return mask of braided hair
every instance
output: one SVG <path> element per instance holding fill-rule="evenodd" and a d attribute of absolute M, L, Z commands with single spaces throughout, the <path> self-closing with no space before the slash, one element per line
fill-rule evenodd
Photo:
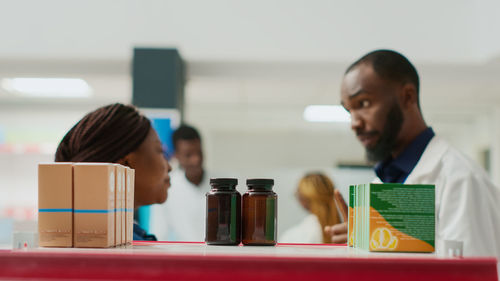
<path fill-rule="evenodd" d="M 83 117 L 63 138 L 58 147 L 55 156 L 55 162 L 116 162 L 137 149 L 145 139 L 151 127 L 150 121 L 133 106 L 116 103 L 99 108 Z"/>

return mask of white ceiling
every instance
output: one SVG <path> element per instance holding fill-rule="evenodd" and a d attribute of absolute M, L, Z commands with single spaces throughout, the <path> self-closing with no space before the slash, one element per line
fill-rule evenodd
<path fill-rule="evenodd" d="M 334 61 L 347 62 L 374 48 L 386 47 L 398 49 L 418 63 L 431 62 L 481 62 L 496 57 L 500 54 L 499 18 L 500 2 L 496 0 L 448 0 L 436 1 L 432 0 L 412 1 L 388 0 L 374 1 L 308 0 L 242 1 L 220 0 L 206 1 L 126 0 L 122 1 L 104 0 L 67 1 L 63 0 L 0 0 L 0 32 L 2 39 L 0 46 L 0 59 L 38 58 L 77 59 L 112 59 L 125 60 L 130 58 L 132 46 L 177 46 L 187 60 L 248 61 Z"/>

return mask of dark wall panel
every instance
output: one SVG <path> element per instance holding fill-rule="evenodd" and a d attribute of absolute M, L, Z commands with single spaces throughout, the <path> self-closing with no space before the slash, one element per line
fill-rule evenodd
<path fill-rule="evenodd" d="M 184 102 L 185 67 L 177 49 L 159 48 L 135 48 L 133 60 L 133 97 L 132 101 L 134 105 L 144 108 L 160 108 L 179 109 L 182 117 Z"/>

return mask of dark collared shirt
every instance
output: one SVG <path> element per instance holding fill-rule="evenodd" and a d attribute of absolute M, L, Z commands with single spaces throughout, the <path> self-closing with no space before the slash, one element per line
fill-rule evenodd
<path fill-rule="evenodd" d="M 391 157 L 383 161 L 376 164 L 375 169 L 376 175 L 385 183 L 404 183 L 411 172 L 415 167 L 422 155 L 427 145 L 435 135 L 431 127 L 429 127 L 415 138 L 401 154 L 394 159 Z"/>
<path fill-rule="evenodd" d="M 133 240 L 152 241 L 157 241 L 155 235 L 153 235 L 149 234 L 136 223 L 134 221 L 133 230 Z"/>

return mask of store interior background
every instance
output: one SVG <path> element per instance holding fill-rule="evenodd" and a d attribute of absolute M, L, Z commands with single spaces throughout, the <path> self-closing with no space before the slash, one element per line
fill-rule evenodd
<path fill-rule="evenodd" d="M 365 164 L 363 150 L 346 122 L 312 123 L 304 120 L 303 113 L 307 105 L 339 105 L 340 80 L 347 66 L 366 52 L 379 48 L 391 48 L 402 52 L 417 66 L 421 79 L 421 101 L 425 119 L 436 132 L 488 170 L 496 184 L 500 184 L 500 24 L 498 1 L 396 1 L 310 1 L 288 0 L 266 1 L 72 1 L 54 0 L 50 1 L 0 1 L 0 80 L 18 77 L 82 78 L 90 85 L 92 92 L 88 97 L 36 97 L 19 95 L 0 87 L 0 243 L 7 241 L 16 221 L 33 220 L 36 216 L 37 186 L 37 162 L 51 161 L 58 143 L 66 131 L 86 113 L 100 106 L 114 102 L 130 103 L 132 94 L 131 62 L 133 47 L 177 47 L 187 66 L 187 79 L 185 91 L 185 121 L 200 129 L 203 140 L 206 168 L 219 176 L 240 178 L 240 190 L 244 191 L 244 179 L 252 177 L 268 177 L 276 179 L 275 190 L 279 196 L 279 233 L 301 220 L 306 214 L 294 199 L 294 191 L 298 181 L 307 171 L 322 171 L 330 175 L 344 195 L 348 184 L 368 182 L 374 177 L 370 169 L 342 168 L 338 166 Z"/>

